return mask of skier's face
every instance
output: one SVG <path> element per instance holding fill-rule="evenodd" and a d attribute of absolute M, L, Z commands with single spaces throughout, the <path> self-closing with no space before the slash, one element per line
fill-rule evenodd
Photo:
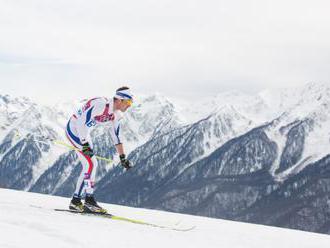
<path fill-rule="evenodd" d="M 121 100 L 120 109 L 123 113 L 124 112 L 130 107 L 131 107 L 132 103 L 132 100 Z"/>

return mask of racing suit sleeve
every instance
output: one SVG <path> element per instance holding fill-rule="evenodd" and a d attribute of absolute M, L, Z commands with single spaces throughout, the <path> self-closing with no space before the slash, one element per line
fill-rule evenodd
<path fill-rule="evenodd" d="M 120 144 L 122 143 L 120 137 L 120 119 L 115 119 L 115 120 L 111 122 L 110 134 L 113 142 L 115 146 L 116 145 Z"/>

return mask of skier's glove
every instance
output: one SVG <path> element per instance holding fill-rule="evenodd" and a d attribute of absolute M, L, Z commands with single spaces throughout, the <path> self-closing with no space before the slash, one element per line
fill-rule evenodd
<path fill-rule="evenodd" d="M 87 142 L 83 144 L 82 145 L 82 151 L 85 155 L 90 157 L 94 156 L 94 153 L 88 142 Z"/>
<path fill-rule="evenodd" d="M 121 154 L 119 157 L 121 162 L 121 165 L 128 170 L 128 169 L 132 168 L 132 166 L 129 160 L 127 159 L 126 158 L 125 154 Z"/>

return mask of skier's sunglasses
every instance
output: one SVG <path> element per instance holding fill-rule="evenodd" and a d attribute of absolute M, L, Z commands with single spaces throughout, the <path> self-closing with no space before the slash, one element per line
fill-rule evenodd
<path fill-rule="evenodd" d="M 133 100 L 131 99 L 123 99 L 123 100 L 129 107 L 132 106 L 133 102 Z"/>

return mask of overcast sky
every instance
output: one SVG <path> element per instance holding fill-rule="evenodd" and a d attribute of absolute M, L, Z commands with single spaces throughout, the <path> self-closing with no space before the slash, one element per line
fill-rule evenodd
<path fill-rule="evenodd" d="M 227 90 L 239 90 L 253 93 L 265 88 L 303 85 L 310 82 L 330 83 L 330 2 L 326 0 L 211 0 L 119 0 L 0 0 L 0 72 L 1 94 L 25 95 L 41 101 L 54 102 L 64 99 L 77 99 L 93 96 L 111 96 L 114 89 L 124 84 L 131 86 L 137 94 L 157 92 L 176 97 L 208 96 Z"/>

